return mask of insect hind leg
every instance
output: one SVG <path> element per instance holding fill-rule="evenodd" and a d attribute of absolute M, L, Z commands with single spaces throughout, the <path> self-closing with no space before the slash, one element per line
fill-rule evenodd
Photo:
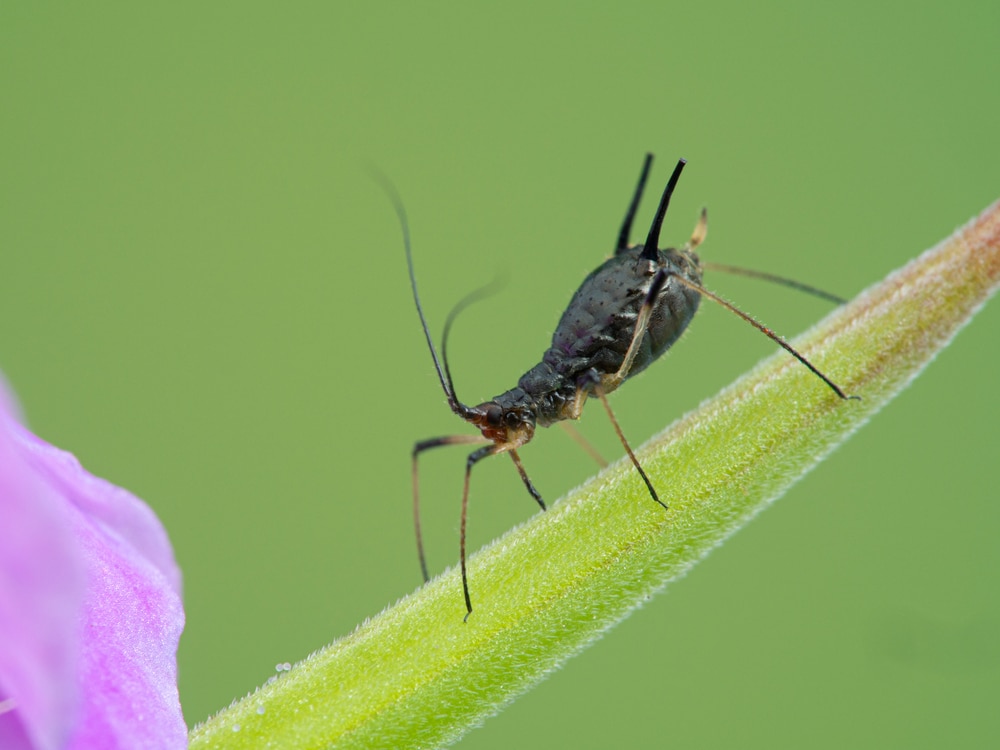
<path fill-rule="evenodd" d="M 723 298 L 709 291 L 702 286 L 681 276 L 676 276 L 680 283 L 723 307 L 754 327 L 775 342 L 796 359 L 821 380 L 840 398 L 844 400 L 861 400 L 860 396 L 846 394 L 842 389 L 795 348 L 767 327 Z"/>

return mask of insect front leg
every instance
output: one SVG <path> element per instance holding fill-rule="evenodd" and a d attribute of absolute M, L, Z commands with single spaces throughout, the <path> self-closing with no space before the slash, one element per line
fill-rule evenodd
<path fill-rule="evenodd" d="M 460 563 L 464 597 L 467 611 L 463 621 L 467 621 L 472 612 L 472 606 L 468 583 L 466 556 L 466 530 L 468 501 L 471 471 L 473 466 L 482 459 L 495 454 L 500 450 L 500 444 L 493 444 L 483 447 L 470 454 L 467 458 L 463 489 L 460 524 Z"/>
<path fill-rule="evenodd" d="M 546 506 L 540 494 L 527 475 L 516 450 L 512 449 L 508 451 L 526 488 L 543 511 L 547 510 Z"/>
<path fill-rule="evenodd" d="M 423 545 L 420 519 L 419 504 L 418 459 L 419 455 L 425 451 L 434 448 L 453 445 L 487 442 L 485 438 L 480 435 L 453 435 L 424 440 L 415 444 L 412 451 L 412 471 L 413 509 L 414 524 L 418 555 L 424 582 L 429 582 L 429 577 Z"/>

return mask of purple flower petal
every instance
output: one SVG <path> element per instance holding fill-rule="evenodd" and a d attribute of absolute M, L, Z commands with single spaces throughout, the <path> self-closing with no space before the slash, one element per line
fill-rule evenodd
<path fill-rule="evenodd" d="M 42 442 L 14 419 L 14 403 L 0 381 L 0 748 L 51 750 L 62 748 L 185 748 L 186 732 L 176 688 L 176 650 L 184 618 L 180 595 L 180 575 L 166 534 L 154 513 L 137 497 L 85 472 L 73 456 Z"/>
<path fill-rule="evenodd" d="M 65 717 L 74 715 L 77 705 L 77 665 L 80 649 L 76 623 L 83 603 L 86 581 L 83 556 L 65 519 L 65 501 L 31 470 L 27 471 L 13 432 L 17 427 L 6 414 L 0 413 L 0 606 L 0 698 L 8 710 L 0 714 L 0 747 L 61 748 L 71 727 L 66 725 Z"/>

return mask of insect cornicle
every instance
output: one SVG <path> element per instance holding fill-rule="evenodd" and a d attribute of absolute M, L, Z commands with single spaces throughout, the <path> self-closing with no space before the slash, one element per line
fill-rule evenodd
<path fill-rule="evenodd" d="M 707 234 L 707 213 L 703 209 L 689 242 L 679 249 L 657 247 L 660 231 L 671 197 L 686 162 L 679 159 L 666 186 L 644 244 L 628 245 L 631 227 L 646 184 L 653 157 L 647 153 L 612 256 L 584 279 L 562 316 L 542 360 L 523 375 L 515 387 L 477 406 L 465 405 L 456 395 L 447 359 L 447 338 L 456 315 L 483 292 L 476 292 L 461 301 L 446 318 L 440 358 L 426 322 L 417 289 L 407 220 L 399 195 L 385 179 L 381 180 L 393 200 L 402 228 L 413 297 L 438 377 L 452 412 L 481 431 L 479 435 L 452 435 L 416 442 L 412 452 L 413 510 L 419 560 L 424 580 L 429 580 L 420 527 L 417 463 L 419 455 L 429 449 L 450 445 L 486 443 L 467 456 L 460 519 L 460 562 L 467 621 L 472 609 L 466 564 L 466 522 L 471 470 L 481 459 L 504 452 L 510 456 L 526 488 L 543 511 L 547 507 L 525 471 L 517 449 L 531 440 L 537 426 L 547 427 L 558 422 L 578 419 L 588 398 L 600 399 L 624 448 L 655 502 L 666 508 L 629 445 L 607 401 L 607 396 L 666 352 L 684 332 L 704 296 L 720 304 L 771 338 L 823 381 L 842 399 L 852 398 L 783 339 L 739 309 L 702 286 L 702 271 L 708 268 L 762 278 L 799 289 L 836 302 L 844 300 L 804 284 L 769 274 L 726 265 L 702 263 L 695 252 Z"/>

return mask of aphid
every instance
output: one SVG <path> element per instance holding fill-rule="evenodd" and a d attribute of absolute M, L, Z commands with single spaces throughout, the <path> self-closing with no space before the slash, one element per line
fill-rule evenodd
<path fill-rule="evenodd" d="M 644 244 L 628 245 L 631 227 L 650 170 L 652 155 L 647 153 L 636 188 L 619 233 L 613 256 L 588 275 L 571 299 L 540 362 L 525 373 L 515 387 L 477 406 L 466 406 L 456 394 L 447 359 L 447 337 L 457 313 L 483 295 L 483 289 L 468 296 L 453 309 L 445 322 L 440 360 L 430 333 L 417 291 L 408 227 L 402 204 L 391 185 L 385 185 L 394 202 L 402 226 L 411 285 L 415 304 L 438 376 L 452 412 L 481 431 L 479 435 L 450 435 L 416 442 L 412 453 L 413 510 L 419 560 L 424 580 L 429 580 L 420 527 L 417 461 L 422 452 L 442 446 L 483 443 L 466 460 L 460 519 L 460 562 L 467 619 L 472 610 L 466 566 L 466 522 L 471 470 L 480 460 L 503 452 L 510 456 L 526 488 L 543 511 L 547 507 L 523 468 L 518 449 L 533 438 L 536 427 L 579 418 L 588 397 L 601 400 L 617 435 L 655 502 L 666 508 L 629 445 L 608 403 L 607 396 L 666 352 L 685 330 L 704 296 L 720 304 L 771 338 L 822 380 L 843 400 L 849 396 L 784 340 L 740 310 L 702 286 L 702 270 L 707 267 L 757 277 L 783 284 L 838 302 L 844 300 L 785 278 L 729 266 L 703 264 L 695 252 L 707 234 L 707 214 L 703 209 L 689 242 L 680 249 L 658 249 L 659 232 L 671 197 L 686 162 L 679 160 L 666 186 Z"/>

